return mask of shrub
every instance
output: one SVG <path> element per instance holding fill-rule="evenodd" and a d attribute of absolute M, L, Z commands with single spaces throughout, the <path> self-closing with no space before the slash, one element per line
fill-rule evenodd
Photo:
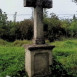
<path fill-rule="evenodd" d="M 13 42 L 13 45 L 16 46 L 23 46 L 25 44 L 32 44 L 32 41 L 28 40 L 17 40 Z"/>
<path fill-rule="evenodd" d="M 8 75 L 12 77 L 22 77 L 24 76 L 22 76 L 24 72 L 25 75 L 24 70 L 24 58 L 25 60 L 24 55 L 25 53 L 23 48 L 19 47 L 8 47 L 0 46 L 0 77 L 6 77 L 6 75 Z M 23 73 L 22 74 L 22 72 L 23 72 Z M 16 75 L 17 76 L 15 76 L 15 75 Z"/>
<path fill-rule="evenodd" d="M 6 45 L 7 43 L 7 41 L 0 39 L 0 45 Z"/>
<path fill-rule="evenodd" d="M 65 70 L 67 71 L 68 75 L 73 75 L 72 76 L 73 77 L 77 77 L 77 39 L 72 39 L 68 40 L 62 41 L 57 41 L 52 44 L 56 46 L 57 47 L 53 49 L 53 54 L 56 58 L 56 60 L 60 62 Z M 70 76 L 70 77 L 71 77 L 71 76 Z"/>

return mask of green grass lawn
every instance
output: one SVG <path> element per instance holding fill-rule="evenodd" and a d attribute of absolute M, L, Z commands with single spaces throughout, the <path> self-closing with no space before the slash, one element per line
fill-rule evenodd
<path fill-rule="evenodd" d="M 19 41 L 13 42 L 14 43 L 9 43 L 5 41 L 1 40 L 0 45 L 0 77 L 6 77 L 6 75 L 8 75 L 12 77 L 24 77 L 25 73 L 24 66 L 25 52 L 23 47 L 20 47 L 24 44 L 30 44 L 33 42 L 26 41 L 24 42 L 23 40 L 23 43 Z M 57 62 L 54 62 L 56 65 L 57 66 L 53 68 L 57 69 L 57 67 L 60 71 L 61 70 L 65 69 L 69 75 L 73 75 L 72 76 L 73 77 L 77 77 L 77 39 L 66 39 L 68 40 L 60 41 L 56 41 L 52 43 L 49 44 L 57 46 L 53 49 L 53 59 L 54 57 Z M 61 66 L 63 67 L 63 69 L 59 67 L 59 66 L 61 62 Z M 59 76 L 60 77 L 65 77 L 63 76 Z M 53 76 L 53 77 L 57 77 L 57 76 Z M 60 72 L 58 71 L 57 71 L 58 73 Z M 54 74 L 56 75 L 56 73 Z M 70 77 L 72 77 L 70 76 L 68 76 Z"/>
<path fill-rule="evenodd" d="M 56 41 L 52 43 L 51 44 L 51 45 L 55 45 L 56 46 L 53 50 L 53 55 L 56 59 L 57 60 L 61 63 L 68 73 L 70 76 L 70 74 L 74 76 L 75 77 L 77 77 L 77 39 L 67 39 L 69 40 L 60 41 Z"/>
<path fill-rule="evenodd" d="M 13 76 L 17 74 L 18 72 L 22 72 L 24 69 L 24 49 L 21 47 L 12 47 L 0 46 L 0 77 L 5 77 L 6 75 Z M 20 77 L 20 75 L 18 76 Z"/>
<path fill-rule="evenodd" d="M 8 42 L 1 39 L 0 40 L 0 77 L 6 77 L 8 75 L 12 77 L 21 77 L 25 75 L 25 69 L 24 71 L 25 67 L 24 69 L 25 65 L 24 67 L 25 61 L 25 59 L 24 61 L 25 57 L 25 50 L 22 46 L 25 44 L 32 44 L 32 41 L 25 40 L 21 41 L 22 40 L 17 40 L 14 42 Z"/>

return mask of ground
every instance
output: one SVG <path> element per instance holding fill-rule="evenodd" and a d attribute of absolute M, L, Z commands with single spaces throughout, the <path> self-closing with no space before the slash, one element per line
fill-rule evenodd
<path fill-rule="evenodd" d="M 48 42 L 50 45 L 55 45 L 55 48 L 53 50 L 53 66 L 52 64 L 51 68 L 53 75 L 52 77 L 57 77 L 59 75 L 61 77 L 67 77 L 65 76 L 72 77 L 77 77 L 77 39 L 65 39 L 61 41 L 56 41 L 52 43 Z M 0 77 L 6 77 L 4 76 L 8 75 L 12 77 L 24 77 L 26 74 L 24 68 L 24 59 L 25 55 L 24 55 L 25 53 L 24 48 L 21 46 L 25 43 L 26 44 L 30 44 L 33 42 L 25 40 L 23 41 L 18 41 L 18 40 L 14 42 L 10 43 L 3 40 L 0 40 Z"/>

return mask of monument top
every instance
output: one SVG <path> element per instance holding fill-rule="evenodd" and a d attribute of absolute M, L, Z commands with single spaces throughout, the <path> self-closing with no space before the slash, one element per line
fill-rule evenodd
<path fill-rule="evenodd" d="M 44 8 L 52 8 L 52 0 L 24 0 L 24 7 L 31 7 L 42 6 Z"/>

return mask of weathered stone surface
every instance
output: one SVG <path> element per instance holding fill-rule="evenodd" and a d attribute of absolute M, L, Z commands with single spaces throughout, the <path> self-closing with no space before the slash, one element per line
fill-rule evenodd
<path fill-rule="evenodd" d="M 40 49 L 43 50 L 41 49 L 45 50 L 43 49 L 47 50 L 51 50 L 56 46 L 52 46 L 47 44 L 36 45 L 34 44 L 32 45 L 28 45 L 27 50 L 28 48 L 31 52 L 32 51 Z"/>
<path fill-rule="evenodd" d="M 44 8 L 40 7 L 37 6 L 34 10 L 34 40 L 35 44 L 45 44 L 44 38 L 43 25 L 43 9 Z"/>
<path fill-rule="evenodd" d="M 45 44 L 44 34 L 43 23 L 43 8 L 51 8 L 52 4 L 52 0 L 24 0 L 24 6 L 27 7 L 34 7 L 34 36 L 33 40 L 34 38 L 34 43 L 37 44 Z"/>
<path fill-rule="evenodd" d="M 54 47 L 55 46 L 50 46 L 45 44 L 44 35 L 43 29 L 44 31 L 43 24 L 43 8 L 51 8 L 52 6 L 52 0 L 24 0 L 24 6 L 27 7 L 34 7 L 34 45 L 31 45 L 26 48 L 27 52 L 26 50 L 25 59 L 25 64 L 26 72 L 27 72 L 29 77 L 47 77 L 47 75 L 49 75 L 51 73 L 49 69 L 50 67 L 51 64 L 52 66 L 52 55 L 51 51 Z"/>
<path fill-rule="evenodd" d="M 43 45 L 32 45 L 28 47 L 26 52 L 25 59 L 25 64 L 26 72 L 27 72 L 29 77 L 42 77 L 50 74 L 51 73 L 49 69 L 50 67 L 51 64 L 52 66 L 52 54 L 50 50 L 51 48 L 51 51 L 54 47 L 55 46 Z"/>
<path fill-rule="evenodd" d="M 36 75 L 40 75 L 39 74 L 43 75 L 49 72 L 49 67 L 48 69 L 49 63 L 49 55 L 46 51 L 46 53 L 39 53 L 35 54 L 34 59 L 34 63 L 35 67 L 34 65 L 34 71 Z M 40 65 L 40 63 L 41 63 L 41 64 Z"/>
<path fill-rule="evenodd" d="M 24 0 L 24 7 L 31 7 L 42 6 L 44 8 L 52 8 L 52 0 Z"/>

